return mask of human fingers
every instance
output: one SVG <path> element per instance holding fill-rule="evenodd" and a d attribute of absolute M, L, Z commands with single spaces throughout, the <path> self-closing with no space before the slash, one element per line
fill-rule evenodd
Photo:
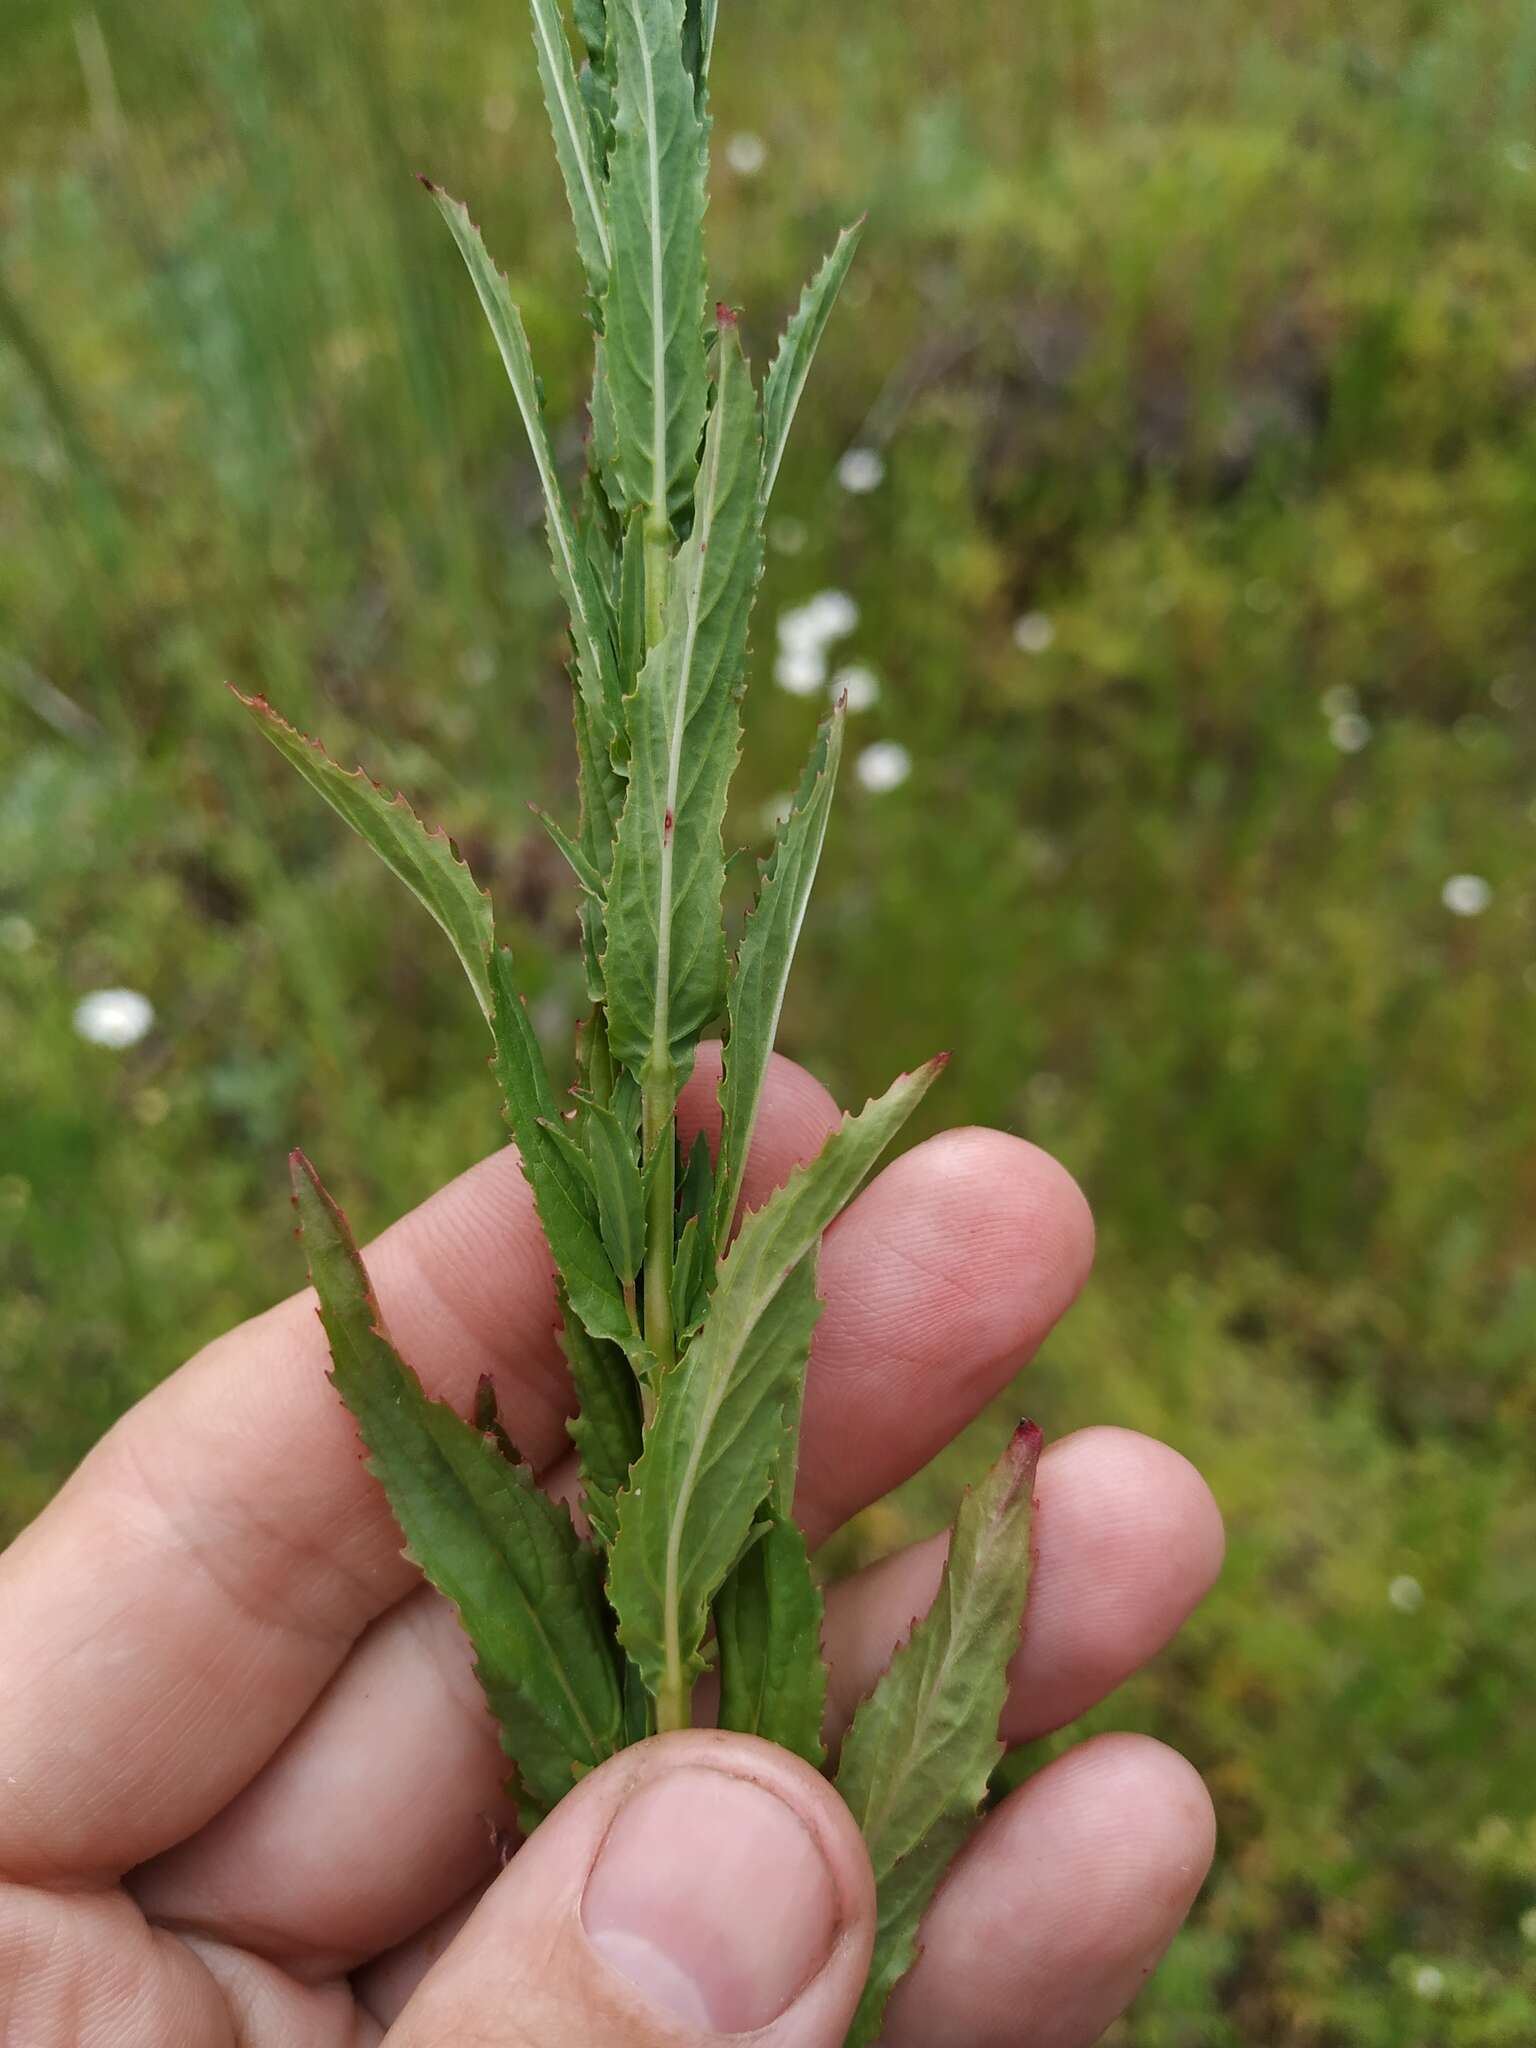
<path fill-rule="evenodd" d="M 389 2029 L 390 2048 L 433 2048 L 468 2038 L 492 2048 L 562 2048 L 573 2041 L 600 2040 L 617 2048 L 700 2048 L 748 2033 L 765 2048 L 839 2048 L 862 1987 L 873 1939 L 874 1895 L 868 1860 L 851 1817 L 827 1782 L 787 1753 L 747 1737 L 693 1731 L 638 1744 L 592 1773 L 545 1822 L 484 1896 Z"/>

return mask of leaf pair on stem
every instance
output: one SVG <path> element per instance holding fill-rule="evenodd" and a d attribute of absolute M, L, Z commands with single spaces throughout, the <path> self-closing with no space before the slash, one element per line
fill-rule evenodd
<path fill-rule="evenodd" d="M 825 1764 L 821 1597 L 791 1506 L 821 1238 L 909 1118 L 944 1063 L 932 1060 L 864 1107 L 755 1212 L 738 1216 L 747 1160 L 792 962 L 827 828 L 844 735 L 842 706 L 821 725 L 732 960 L 724 916 L 724 827 L 767 509 L 805 379 L 859 237 L 846 230 L 803 296 L 758 391 L 731 311 L 707 304 L 703 243 L 714 0 L 574 0 L 580 67 L 557 0 L 532 0 L 535 55 L 571 209 L 596 341 L 587 473 L 573 502 L 558 472 L 527 337 L 509 288 L 461 204 L 429 184 L 486 311 L 541 482 L 551 563 L 570 618 L 580 813 L 573 833 L 544 820 L 578 881 L 588 998 L 572 1100 L 557 1100 L 489 901 L 447 839 L 361 773 L 344 770 L 257 698 L 242 698 L 276 746 L 402 879 L 449 937 L 488 1024 L 505 1112 L 558 1271 L 587 1529 L 542 1493 L 485 1394 L 469 1419 L 430 1398 L 392 1347 L 345 1223 L 302 1155 L 294 1154 L 294 1199 L 341 1392 L 418 1565 L 458 1610 L 516 1776 L 524 1825 L 533 1827 L 575 1781 L 628 1742 L 688 1724 L 697 1679 L 717 1661 L 720 1721 Z M 874 2040 L 887 1994 L 914 1956 L 919 1916 L 977 1813 L 994 1760 L 1006 1662 L 1023 1616 L 1037 1432 L 1025 1430 L 960 1515 L 940 1597 L 853 1722 L 836 1779 L 865 1831 L 881 1887 L 876 1964 L 849 2042 Z M 701 1036 L 724 1015 L 720 1145 L 680 1152 L 675 1109 Z"/>

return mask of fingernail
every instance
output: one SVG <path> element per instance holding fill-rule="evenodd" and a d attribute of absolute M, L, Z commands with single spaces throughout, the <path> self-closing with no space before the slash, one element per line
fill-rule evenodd
<path fill-rule="evenodd" d="M 604 1960 L 660 2011 L 687 2024 L 727 2034 L 751 2031 L 778 2017 L 816 1973 L 831 1951 L 838 1916 L 836 1888 L 820 1848 L 800 1817 L 776 1795 L 747 1780 L 708 1768 L 677 1768 L 648 1785 L 620 1809 L 587 1884 L 581 1913 L 588 1940 Z"/>

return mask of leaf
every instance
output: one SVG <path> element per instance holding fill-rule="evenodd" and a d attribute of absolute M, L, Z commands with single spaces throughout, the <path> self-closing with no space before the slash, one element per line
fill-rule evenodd
<path fill-rule="evenodd" d="M 706 1297 L 702 1286 L 705 1278 L 704 1237 L 699 1218 L 691 1215 L 687 1220 L 678 1238 L 675 1250 L 671 1292 L 675 1339 L 679 1347 L 684 1346 L 702 1321 Z"/>
<path fill-rule="evenodd" d="M 889 1992 L 917 1957 L 919 1921 L 949 1864 L 974 1827 L 992 1769 L 1003 1751 L 996 1733 L 1007 1690 L 1007 1669 L 1018 1643 L 1030 1580 L 1032 1493 L 1042 1441 L 1036 1425 L 1019 1426 L 1001 1460 L 960 1507 L 938 1597 L 857 1713 L 845 1742 L 836 1783 L 866 1839 L 877 1880 L 877 1931 L 872 1969 L 845 2048 L 862 2048 L 877 2038 Z"/>
<path fill-rule="evenodd" d="M 520 1153 L 523 1172 L 533 1191 L 541 1225 L 577 1316 L 593 1336 L 629 1346 L 634 1334 L 617 1281 L 604 1249 L 586 1159 L 570 1157 L 573 1147 L 562 1125 L 539 1048 L 512 976 L 510 954 L 498 948 L 491 955 L 496 1074 L 503 1096 L 507 1119 Z"/>
<path fill-rule="evenodd" d="M 551 557 L 556 578 L 568 608 L 576 648 L 579 685 L 596 729 L 606 737 L 620 722 L 618 677 L 613 663 L 603 594 L 592 575 L 558 477 L 543 410 L 542 398 L 525 330 L 503 274 L 492 261 L 465 205 L 431 182 L 423 179 L 460 249 L 496 341 L 520 412 L 543 492 Z"/>
<path fill-rule="evenodd" d="M 611 251 L 600 186 L 601 171 L 558 0 L 531 0 L 532 26 L 538 69 L 558 160 L 575 226 L 577 245 L 593 300 L 601 300 L 607 284 Z"/>
<path fill-rule="evenodd" d="M 748 918 L 728 990 L 728 1027 L 720 1087 L 722 1127 L 714 1197 L 713 1225 L 716 1247 L 722 1250 L 729 1238 L 779 1022 L 790 970 L 825 838 L 843 739 L 845 715 L 841 704 L 818 730 L 793 806 L 762 873 L 756 904 Z"/>
<path fill-rule="evenodd" d="M 826 1763 L 822 1732 L 826 1709 L 827 1673 L 822 1653 L 823 1601 L 793 1509 L 805 1375 L 803 1362 L 786 1404 L 785 1426 L 761 1537 L 748 1546 L 721 1589 L 714 1606 L 721 1679 L 718 1726 L 755 1734 L 797 1753 L 819 1770 Z"/>
<path fill-rule="evenodd" d="M 739 687 L 746 656 L 748 621 L 762 562 L 761 513 L 755 492 L 760 439 L 755 394 L 733 321 L 722 330 L 718 385 L 700 472 L 693 530 L 676 559 L 663 637 L 653 650 L 625 707 L 631 747 L 627 796 L 614 857 L 603 971 L 614 1056 L 638 1075 L 676 1067 L 718 1010 L 724 995 L 726 958 L 721 902 L 724 883 L 722 832 L 727 790 L 740 747 Z"/>
<path fill-rule="evenodd" d="M 609 23 L 616 69 L 615 122 L 607 194 L 612 259 L 603 319 L 607 386 L 613 407 L 619 475 L 629 504 L 650 506 L 652 531 L 659 532 L 689 503 L 707 399 L 704 339 L 705 290 L 702 227 L 705 199 L 705 133 L 682 52 L 678 0 L 611 0 Z"/>
<path fill-rule="evenodd" d="M 794 1520 L 773 1510 L 764 1534 L 749 1546 L 725 1582 L 713 1606 L 720 1665 L 719 1727 L 757 1735 L 796 1753 L 819 1770 L 825 1762 L 822 1728 L 826 1707 L 827 1676 L 821 1648 L 823 1600 L 812 1574 L 804 1538 Z"/>
<path fill-rule="evenodd" d="M 656 1411 L 620 1511 L 619 1533 L 610 1557 L 610 1598 L 619 1618 L 621 1640 L 665 1710 L 674 1712 L 705 1665 L 701 1652 L 709 1607 L 748 1539 L 781 1450 L 788 1402 L 794 1397 L 817 1307 L 809 1253 L 922 1097 L 944 1063 L 943 1056 L 898 1083 L 832 1134 L 815 1160 L 797 1170 L 760 1210 L 749 1215 L 719 1269 L 707 1322 L 676 1366 L 658 1380 Z"/>
<path fill-rule="evenodd" d="M 641 1451 L 641 1412 L 638 1388 L 629 1362 L 617 1346 L 593 1338 L 564 1304 L 561 1345 L 570 1367 L 579 1410 L 567 1425 L 580 1461 L 586 1515 L 595 1535 L 605 1547 L 612 1544 L 617 1524 L 616 1501 L 628 1483 L 630 1468 Z"/>
<path fill-rule="evenodd" d="M 586 864 L 605 886 L 613 859 L 613 849 L 624 801 L 624 783 L 613 768 L 608 746 L 599 729 L 595 734 L 586 703 L 578 691 L 573 702 L 580 808 L 578 843 Z M 584 896 L 580 911 L 583 956 L 588 996 L 595 1005 L 604 1002 L 605 989 L 601 961 L 606 945 L 606 901 L 589 893 Z"/>
<path fill-rule="evenodd" d="M 539 1491 L 526 1467 L 509 1464 L 492 1440 L 427 1394 L 393 1348 L 344 1220 L 302 1154 L 293 1154 L 292 1179 L 301 1233 L 332 1354 L 334 1383 L 358 1422 L 373 1473 L 383 1484 L 413 1560 L 457 1610 L 475 1649 L 477 1674 L 527 1795 L 545 1812 L 585 1773 L 615 1752 L 622 1740 L 622 1701 L 595 1554 L 578 1542 L 567 1512 Z"/>
<path fill-rule="evenodd" d="M 764 453 L 762 495 L 766 505 L 775 485 L 788 437 L 817 349 L 857 247 L 865 223 L 862 218 L 840 234 L 838 240 L 803 293 L 797 309 L 788 324 L 768 371 L 764 388 Z"/>
<path fill-rule="evenodd" d="M 638 1131 L 625 1128 L 612 1108 L 592 1102 L 586 1111 L 586 1132 L 602 1240 L 615 1273 L 626 1288 L 633 1285 L 644 1257 L 646 1233 L 645 1193 L 638 1157 Z"/>
<path fill-rule="evenodd" d="M 529 806 L 553 844 L 565 859 L 578 883 L 587 894 L 602 902 L 604 897 L 604 880 L 592 864 L 583 848 L 571 839 L 552 817 L 536 804 Z"/>
<path fill-rule="evenodd" d="M 360 769 L 345 771 L 314 741 L 285 722 L 263 697 L 231 692 L 256 718 L 266 737 L 402 880 L 449 937 L 488 1021 L 493 1008 L 487 960 L 494 941 L 492 905 L 444 831 L 427 827 L 401 795 L 386 792 Z"/>

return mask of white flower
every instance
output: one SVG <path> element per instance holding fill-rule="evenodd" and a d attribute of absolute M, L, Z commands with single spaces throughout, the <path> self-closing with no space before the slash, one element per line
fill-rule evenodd
<path fill-rule="evenodd" d="M 1343 712 L 1332 718 L 1329 728 L 1329 735 L 1333 745 L 1339 750 L 1348 753 L 1357 753 L 1367 745 L 1371 737 L 1372 729 L 1368 719 L 1356 712 Z"/>
<path fill-rule="evenodd" d="M 790 643 L 781 646 L 776 656 L 774 667 L 774 678 L 779 687 L 795 696 L 810 696 L 819 692 L 827 680 L 827 662 L 823 650 L 816 645 Z"/>
<path fill-rule="evenodd" d="M 73 1014 L 73 1024 L 78 1035 L 90 1043 L 116 1050 L 126 1049 L 136 1044 L 147 1034 L 154 1022 L 154 1010 L 148 999 L 138 992 L 123 987 L 92 991 L 78 1003 Z"/>
<path fill-rule="evenodd" d="M 875 449 L 856 447 L 846 451 L 837 465 L 837 478 L 842 488 L 851 494 L 860 495 L 874 492 L 885 478 L 885 463 L 881 454 Z"/>
<path fill-rule="evenodd" d="M 1393 1578 L 1388 1587 L 1387 1596 L 1389 1604 L 1399 1613 L 1410 1614 L 1420 1612 L 1424 1602 L 1424 1593 L 1420 1582 L 1411 1575 L 1404 1574 Z"/>
<path fill-rule="evenodd" d="M 770 523 L 767 533 L 768 544 L 777 552 L 792 556 L 803 552 L 808 536 L 804 521 L 788 516 L 777 517 Z"/>
<path fill-rule="evenodd" d="M 855 764 L 855 775 L 864 788 L 873 792 L 884 793 L 896 788 L 907 779 L 911 771 L 912 761 L 909 751 L 897 741 L 883 740 L 872 743 L 860 753 Z"/>
<path fill-rule="evenodd" d="M 725 154 L 729 167 L 741 177 L 753 177 L 763 169 L 768 153 L 766 144 L 760 136 L 749 131 L 740 131 L 730 137 L 726 143 Z"/>
<path fill-rule="evenodd" d="M 1483 877 L 1473 874 L 1458 874 L 1447 879 L 1442 888 L 1441 901 L 1445 908 L 1460 917 L 1468 918 L 1479 916 L 1489 907 L 1492 897 L 1491 885 Z"/>
<path fill-rule="evenodd" d="M 849 714 L 867 711 L 878 701 L 881 693 L 880 683 L 874 671 L 867 666 L 859 664 L 850 664 L 838 669 L 831 678 L 830 693 L 834 701 L 844 697 Z"/>
<path fill-rule="evenodd" d="M 834 588 L 816 593 L 804 609 L 811 626 L 822 640 L 830 641 L 845 637 L 856 628 L 860 616 L 857 602 L 846 592 Z"/>
<path fill-rule="evenodd" d="M 1016 621 L 1013 631 L 1014 645 L 1022 651 L 1031 654 L 1043 653 L 1050 648 L 1056 637 L 1054 624 L 1045 612 L 1034 610 L 1023 615 Z"/>
<path fill-rule="evenodd" d="M 1431 1964 L 1423 1964 L 1415 1970 L 1412 1980 L 1413 1989 L 1421 1997 L 1429 2000 L 1438 1999 L 1445 1987 L 1444 1974 L 1439 1968 Z"/>

